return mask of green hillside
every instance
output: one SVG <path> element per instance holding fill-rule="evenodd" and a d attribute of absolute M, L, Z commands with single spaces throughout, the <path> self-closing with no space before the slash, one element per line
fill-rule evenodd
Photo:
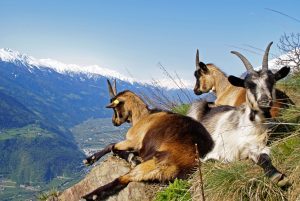
<path fill-rule="evenodd" d="M 0 171 L 1 169 L 0 175 L 4 175 L 5 178 L 9 178 L 21 184 L 26 183 L 48 182 L 52 179 L 58 176 L 63 175 L 71 176 L 77 170 L 76 167 L 79 167 L 81 162 L 80 158 L 83 158 L 83 154 L 79 151 L 76 151 L 76 147 L 60 138 L 55 134 L 41 128 L 37 125 L 29 125 L 21 128 L 11 129 L 2 132 L 0 136 Z"/>
<path fill-rule="evenodd" d="M 33 198 L 39 190 L 49 188 L 53 181 L 58 180 L 55 185 L 63 185 L 67 180 L 60 178 L 68 178 L 68 181 L 75 180 L 79 177 L 79 174 L 82 167 L 81 162 L 84 156 L 77 146 L 70 131 L 66 128 L 57 126 L 50 122 L 45 122 L 40 118 L 43 114 L 37 115 L 14 98 L 0 91 L 0 183 L 0 200 L 23 200 L 27 198 Z"/>
<path fill-rule="evenodd" d="M 31 123 L 33 123 L 38 120 L 38 117 L 32 112 L 19 102 L 17 101 L 13 98 L 5 94 L 0 91 L 0 129 L 21 127 Z"/>

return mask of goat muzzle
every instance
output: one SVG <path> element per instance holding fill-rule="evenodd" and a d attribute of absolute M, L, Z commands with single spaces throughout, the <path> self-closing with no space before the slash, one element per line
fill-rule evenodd
<path fill-rule="evenodd" d="M 194 93 L 197 95 L 201 95 L 202 93 L 200 90 L 196 89 L 194 89 Z"/>

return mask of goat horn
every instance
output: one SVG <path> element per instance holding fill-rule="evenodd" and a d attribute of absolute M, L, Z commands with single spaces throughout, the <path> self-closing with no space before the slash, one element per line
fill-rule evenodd
<path fill-rule="evenodd" d="M 262 69 L 263 71 L 267 71 L 268 69 L 268 60 L 269 52 L 270 48 L 273 43 L 274 42 L 270 42 L 267 47 L 265 51 L 264 57 L 263 58 Z"/>
<path fill-rule="evenodd" d="M 200 65 L 198 64 L 200 63 L 199 56 L 199 52 L 197 48 L 196 57 L 196 70 L 200 69 Z"/>
<path fill-rule="evenodd" d="M 116 96 L 117 94 L 116 83 L 116 79 L 114 79 L 113 85 L 113 89 L 112 87 L 114 95 Z"/>
<path fill-rule="evenodd" d="M 114 98 L 115 96 L 114 92 L 112 88 L 112 86 L 109 80 L 107 79 L 108 86 L 108 90 L 109 92 L 110 98 Z"/>
<path fill-rule="evenodd" d="M 242 61 L 246 68 L 248 72 L 253 72 L 251 73 L 255 72 L 252 65 L 251 64 L 243 55 L 238 52 L 234 51 L 231 51 L 231 53 L 237 55 Z"/>

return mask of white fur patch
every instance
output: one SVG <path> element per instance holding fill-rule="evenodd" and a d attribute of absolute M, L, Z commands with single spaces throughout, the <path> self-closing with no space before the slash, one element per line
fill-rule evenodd
<path fill-rule="evenodd" d="M 249 158 L 257 162 L 257 157 L 262 153 L 269 153 L 269 149 L 266 145 L 267 139 L 267 130 L 266 126 L 259 122 L 255 121 L 250 121 L 249 117 L 250 113 L 250 108 L 247 107 L 246 111 L 242 114 L 237 111 L 229 111 L 221 115 L 219 119 L 216 123 L 215 129 L 213 133 L 211 133 L 213 139 L 215 143 L 214 149 L 209 153 L 206 156 L 203 160 L 215 159 L 226 163 Z M 240 115 L 238 124 L 235 122 L 230 123 L 230 119 L 235 115 Z"/>

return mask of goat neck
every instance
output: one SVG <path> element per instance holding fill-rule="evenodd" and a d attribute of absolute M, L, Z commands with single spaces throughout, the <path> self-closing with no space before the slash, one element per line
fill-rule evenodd
<path fill-rule="evenodd" d="M 228 80 L 226 75 L 220 70 L 219 69 L 216 69 L 212 70 L 212 72 L 214 76 L 214 82 L 215 90 L 214 90 L 217 96 L 223 92 L 230 86 L 231 86 L 231 85 Z"/>
<path fill-rule="evenodd" d="M 150 111 L 145 103 L 138 97 L 132 97 L 131 104 L 127 105 L 127 108 L 130 112 L 131 110 L 131 116 L 129 120 L 133 126 L 140 120 L 144 118 L 150 114 Z"/>

